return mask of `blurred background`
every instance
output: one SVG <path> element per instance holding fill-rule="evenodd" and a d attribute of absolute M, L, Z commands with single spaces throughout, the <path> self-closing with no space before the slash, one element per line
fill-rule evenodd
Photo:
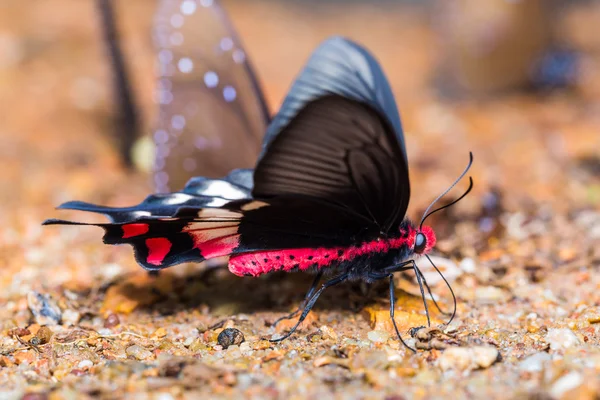
<path fill-rule="evenodd" d="M 598 398 L 600 274 L 600 159 L 600 1 L 522 0 L 355 1 L 311 0 L 223 0 L 220 9 L 216 0 L 0 0 L 0 397 L 12 389 L 16 400 L 32 384 L 41 392 L 64 384 L 76 388 L 63 398 L 79 398 L 82 386 L 92 396 L 119 397 L 120 390 L 149 392 L 144 398 L 165 398 L 155 385 L 177 385 L 151 366 L 170 355 L 208 363 L 190 375 L 194 387 L 222 395 L 226 387 L 247 398 L 281 398 L 287 393 L 303 393 L 298 398 L 329 398 L 332 390 L 366 398 L 381 398 L 381 393 L 361 395 L 357 385 L 385 389 L 390 398 L 456 398 L 460 384 L 468 398 L 505 398 L 514 391 L 517 398 Z M 98 216 L 54 210 L 62 202 L 75 199 L 111 206 L 133 206 L 155 191 L 179 190 L 192 175 L 220 176 L 232 168 L 253 166 L 268 116 L 276 112 L 291 83 L 317 45 L 331 35 L 344 35 L 366 46 L 380 62 L 394 91 L 405 130 L 412 191 L 409 218 L 418 219 L 426 206 L 458 176 L 474 153 L 474 191 L 457 205 L 427 219 L 437 234 L 436 261 L 458 296 L 457 336 L 478 344 L 489 343 L 501 350 L 502 361 L 491 369 L 470 375 L 437 371 L 436 350 L 417 360 L 407 356 L 400 365 L 395 340 L 363 347 L 369 330 L 390 330 L 386 284 L 367 301 L 364 288 L 339 287 L 326 293 L 315 321 L 304 333 L 272 350 L 259 346 L 249 362 L 237 351 L 216 350 L 218 330 L 235 322 L 251 344 L 275 331 L 269 324 L 300 301 L 312 278 L 306 274 L 275 274 L 253 279 L 235 277 L 226 268 L 205 270 L 203 265 L 182 265 L 150 278 L 136 263 L 129 246 L 109 247 L 101 242 L 101 229 L 40 226 L 46 218 L 104 221 Z M 403 332 L 422 323 L 419 286 L 405 277 L 398 277 L 398 315 L 408 318 Z M 38 349 L 33 344 L 45 321 L 40 316 L 63 320 L 51 328 L 62 342 Z M 592 390 L 559 396 L 576 385 Z M 165 366 L 165 376 L 178 376 L 182 363 L 175 369 Z M 434 289 L 451 305 L 441 281 Z M 105 340 L 77 339 L 101 332 Z M 338 367 L 322 359 L 339 356 Z M 462 181 L 455 190 L 460 193 L 468 183 Z M 116 337 L 125 330 L 137 335 Z M 298 352 L 280 353 L 297 345 Z M 60 398 L 34 395 L 21 398 Z"/>
<path fill-rule="evenodd" d="M 565 209 L 597 206 L 600 196 L 600 1 L 491 0 L 413 1 L 330 1 L 222 0 L 223 14 L 213 26 L 178 22 L 190 0 L 164 2 L 162 14 L 151 0 L 36 0 L 32 2 L 1 0 L 0 7 L 0 223 L 3 227 L 1 243 L 8 251 L 37 242 L 44 234 L 38 223 L 57 214 L 52 208 L 64 201 L 76 199 L 116 206 L 135 204 L 159 187 L 154 171 L 158 127 L 172 125 L 172 118 L 190 97 L 181 97 L 184 85 L 166 88 L 156 77 L 160 72 L 160 49 L 157 45 L 157 25 L 166 24 L 172 41 L 198 68 L 226 68 L 209 57 L 202 59 L 199 49 L 219 43 L 224 52 L 241 49 L 255 72 L 271 115 L 276 111 L 292 81 L 314 48 L 329 35 L 344 35 L 366 46 L 380 61 L 394 91 L 406 132 L 413 191 L 411 215 L 415 216 L 466 166 L 469 150 L 475 153 L 475 194 L 462 202 L 465 212 L 479 212 L 490 192 L 502 194 L 503 206 L 513 210 L 533 209 L 542 203 Z M 195 146 L 204 149 L 186 157 L 194 159 L 172 174 L 163 189 L 178 190 L 189 176 L 216 171 L 203 170 L 202 158 L 212 146 Z M 107 35 L 120 47 L 127 80 L 116 83 L 115 70 Z M 255 104 L 236 113 L 261 112 L 251 87 L 242 88 L 244 76 L 238 77 L 237 96 Z M 232 45 L 224 44 L 215 32 L 228 19 L 241 39 Z M 221 158 L 226 169 L 249 161 L 240 159 L 235 149 Z M 206 118 L 186 127 L 185 136 L 200 133 L 214 119 Z M 170 90 L 175 102 L 159 111 L 160 91 Z M 124 83 L 130 90 L 132 116 L 127 117 L 128 106 L 121 102 Z M 191 2 L 197 12 L 217 2 L 199 0 Z M 163 159 L 178 160 L 176 144 Z M 264 122 L 258 116 L 252 127 L 259 129 Z M 108 19 L 100 11 L 112 4 Z M 227 102 L 214 112 L 227 112 Z M 105 29 L 114 21 L 115 32 Z M 182 140 L 179 149 L 190 144 Z M 192 26 L 192 33 L 183 30 Z"/>

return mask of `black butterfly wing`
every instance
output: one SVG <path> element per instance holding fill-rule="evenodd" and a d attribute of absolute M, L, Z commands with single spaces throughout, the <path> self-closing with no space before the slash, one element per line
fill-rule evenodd
<path fill-rule="evenodd" d="M 289 123 L 307 103 L 325 95 L 334 94 L 369 105 L 384 116 L 391 126 L 401 149 L 405 162 L 407 162 L 404 137 L 400 118 L 393 93 L 382 69 L 377 61 L 370 52 L 360 45 L 346 38 L 335 36 L 326 40 L 314 51 L 306 65 L 294 82 L 279 111 L 267 129 L 261 155 L 265 153 L 270 143 Z"/>
<path fill-rule="evenodd" d="M 181 189 L 190 177 L 201 175 L 211 177 L 220 177 L 235 168 L 250 168 L 254 166 L 269 119 L 268 111 L 256 77 L 248 61 L 246 54 L 225 13 L 216 0 L 206 1 L 184 0 L 160 0 L 155 22 L 155 39 L 158 55 L 158 72 L 156 99 L 159 104 L 159 113 L 154 133 L 156 151 L 154 181 L 158 192 L 167 192 Z"/>
<path fill-rule="evenodd" d="M 268 129 L 262 156 L 255 169 L 253 198 L 268 198 L 284 195 L 300 195 L 319 199 L 349 210 L 386 231 L 394 224 L 399 224 L 405 215 L 410 195 L 408 171 L 403 135 L 394 99 L 386 79 L 376 61 L 365 49 L 346 39 L 335 37 L 327 41 L 317 49 L 295 82 L 281 109 Z"/>
<path fill-rule="evenodd" d="M 171 193 L 150 195 L 138 205 L 127 207 L 107 207 L 80 201 L 72 201 L 62 204 L 58 208 L 63 209 L 83 211 L 103 214 L 114 223 L 125 223 L 147 218 L 174 217 L 181 208 L 205 208 L 220 207 L 236 200 L 250 199 L 253 185 L 253 170 L 247 169 L 238 169 L 230 172 L 226 177 L 219 179 L 214 179 L 202 177 L 197 177 L 190 179 L 182 191 Z"/>
<path fill-rule="evenodd" d="M 364 224 L 358 223 L 330 205 L 293 198 L 282 197 L 269 202 L 245 200 L 231 202 L 219 208 L 180 208 L 175 217 L 165 218 L 153 218 L 141 217 L 133 221 L 116 223 L 92 224 L 53 219 L 45 221 L 43 225 L 88 225 L 99 226 L 105 230 L 104 240 L 105 244 L 128 244 L 133 247 L 137 262 L 147 270 L 157 270 L 185 262 L 200 262 L 211 258 L 267 251 L 306 248 L 348 246 L 356 242 L 357 238 L 365 234 Z"/>

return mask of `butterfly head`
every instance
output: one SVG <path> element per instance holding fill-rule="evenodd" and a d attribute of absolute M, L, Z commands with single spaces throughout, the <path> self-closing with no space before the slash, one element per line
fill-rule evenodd
<path fill-rule="evenodd" d="M 436 237 L 434 232 L 432 228 L 428 226 L 423 226 L 417 231 L 416 231 L 413 250 L 415 253 L 420 255 L 429 253 L 435 245 L 436 241 Z"/>

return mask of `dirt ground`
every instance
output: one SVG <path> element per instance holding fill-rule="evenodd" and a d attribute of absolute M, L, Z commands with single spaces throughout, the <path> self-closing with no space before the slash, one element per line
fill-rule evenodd
<path fill-rule="evenodd" d="M 474 191 L 455 208 L 431 218 L 439 240 L 435 255 L 458 297 L 458 313 L 451 325 L 435 328 L 447 318 L 434 311 L 433 328 L 419 331 L 413 339 L 408 330 L 425 322 L 419 290 L 411 275 L 399 276 L 397 319 L 408 342 L 421 349 L 415 354 L 401 346 L 391 329 L 385 283 L 369 288 L 356 283 L 327 290 L 298 334 L 277 345 L 266 340 L 290 327 L 287 322 L 274 327 L 271 322 L 298 306 L 312 279 L 304 274 L 277 274 L 256 279 L 235 277 L 219 264 L 178 266 L 151 278 L 135 263 L 129 247 L 105 247 L 99 230 L 70 227 L 41 227 L 44 218 L 75 215 L 53 209 L 71 198 L 109 205 L 134 205 L 152 191 L 147 174 L 123 170 L 110 137 L 111 106 L 110 79 L 91 1 L 70 0 L 4 1 L 0 5 L 0 320 L 0 399 L 124 398 L 149 399 L 211 398 L 294 399 L 522 398 L 593 399 L 600 397 L 600 95 L 598 25 L 600 6 L 585 3 L 559 16 L 567 43 L 584 52 L 579 78 L 571 89 L 549 93 L 517 92 L 495 97 L 450 99 L 438 95 L 430 82 L 442 60 L 438 36 L 427 25 L 432 19 L 421 10 L 400 6 L 349 5 L 307 6 L 273 1 L 225 2 L 259 74 L 272 110 L 276 109 L 293 78 L 312 49 L 329 34 L 345 34 L 363 43 L 378 57 L 394 88 L 406 131 L 413 194 L 409 217 L 415 218 L 465 168 L 469 151 L 474 152 Z M 132 0 L 118 2 L 124 42 L 146 128 L 153 122 L 153 50 L 149 34 L 153 9 L 149 1 Z M 429 270 L 428 277 L 446 310 L 453 306 L 448 291 Z M 244 342 L 227 347 L 219 334 L 229 327 L 242 331 Z"/>

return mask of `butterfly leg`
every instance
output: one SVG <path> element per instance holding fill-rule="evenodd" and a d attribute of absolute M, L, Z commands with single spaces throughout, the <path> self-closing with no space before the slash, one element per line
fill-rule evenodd
<path fill-rule="evenodd" d="M 453 314 L 448 312 L 443 311 L 435 299 L 430 288 L 430 287 L 427 282 L 423 273 L 417 268 L 418 273 L 421 277 L 423 284 L 427 290 L 432 301 L 437 309 L 442 315 L 449 316 Z"/>
<path fill-rule="evenodd" d="M 454 318 L 456 314 L 457 304 L 456 296 L 450 284 L 428 255 L 425 255 L 431 264 L 438 273 L 442 279 L 443 279 L 451 294 L 453 299 L 453 311 L 449 320 L 447 323 L 448 326 L 451 323 Z M 437 305 L 434 299 L 434 303 L 438 309 L 439 310 L 444 314 Z"/>
<path fill-rule="evenodd" d="M 456 312 L 450 313 L 443 311 L 433 296 L 432 291 L 426 280 L 424 275 L 416 265 L 413 260 L 410 260 L 401 264 L 393 266 L 384 270 L 386 273 L 392 273 L 411 270 L 411 269 L 415 270 L 422 280 L 423 284 L 427 290 L 428 293 L 435 306 L 440 313 L 447 316 L 452 315 L 453 317 Z M 456 299 L 453 291 L 449 284 L 441 272 L 434 266 L 436 270 L 440 275 L 450 290 L 454 299 L 455 307 L 456 309 Z M 373 278 L 381 279 L 388 276 L 386 275 L 384 276 L 378 275 Z M 452 317 L 448 323 L 454 318 Z"/>
<path fill-rule="evenodd" d="M 315 303 L 323 291 L 329 287 L 336 285 L 343 282 L 348 278 L 348 274 L 344 274 L 323 283 L 319 290 L 314 293 L 308 300 L 300 317 L 297 322 L 287 334 L 277 339 L 271 339 L 270 342 L 279 342 L 291 336 L 308 315 Z"/>
<path fill-rule="evenodd" d="M 417 268 L 416 262 L 413 260 L 411 260 L 417 279 L 420 289 L 424 306 L 426 314 L 427 320 L 427 326 L 431 326 L 430 319 L 430 315 L 429 313 L 426 299 L 422 281 L 422 275 L 421 271 Z"/>
<path fill-rule="evenodd" d="M 315 291 L 317 286 L 321 279 L 323 272 L 319 271 L 315 277 L 311 285 L 300 306 L 293 312 L 285 316 L 278 318 L 271 326 L 276 326 L 279 322 L 285 319 L 291 319 L 297 315 L 305 306 L 310 297 L 312 296 Z"/>
<path fill-rule="evenodd" d="M 416 353 L 416 350 L 412 348 L 403 340 L 398 328 L 394 317 L 395 311 L 395 287 L 392 273 L 389 276 L 390 303 L 390 316 L 396 333 L 399 339 L 405 347 L 412 351 Z"/>

